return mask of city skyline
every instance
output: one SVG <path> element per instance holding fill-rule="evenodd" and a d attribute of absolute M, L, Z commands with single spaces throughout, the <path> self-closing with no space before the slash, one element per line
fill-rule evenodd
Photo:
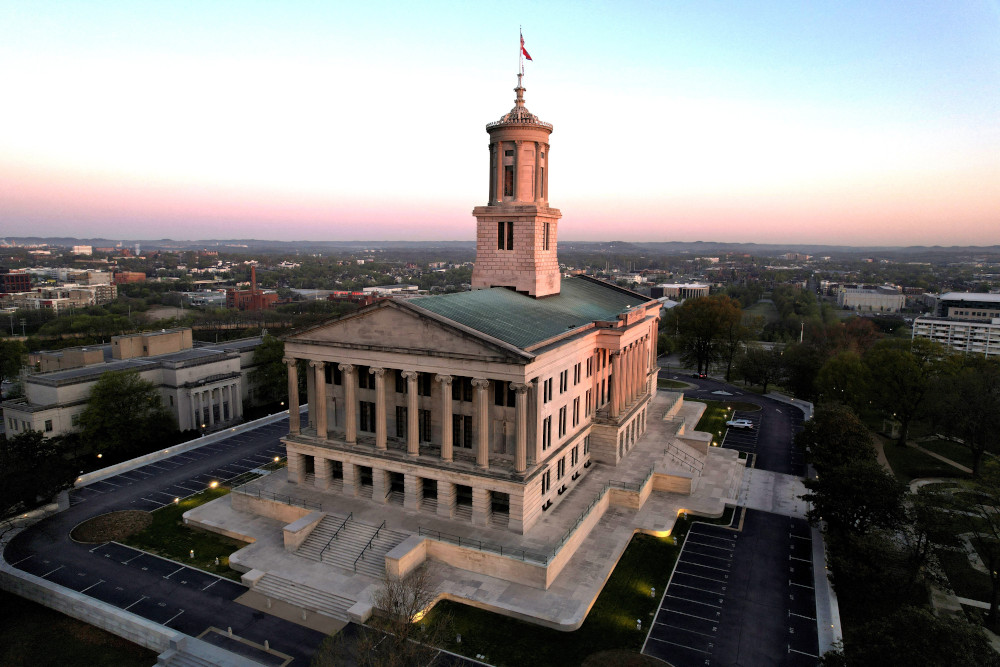
<path fill-rule="evenodd" d="M 562 240 L 707 241 L 849 245 L 992 245 L 1000 242 L 1000 5 L 986 0 L 949 3 L 851 3 L 664 6 L 641 3 L 543 4 L 515 9 L 429 3 L 417 9 L 389 3 L 374 5 L 136 5 L 127 11 L 112 2 L 44 5 L 13 2 L 0 9 L 0 61 L 10 103 L 0 113 L 0 235 L 126 238 L 245 238 L 328 241 L 375 240 L 472 240 L 476 226 L 471 207 L 486 203 L 487 137 L 483 127 L 513 106 L 519 24 L 534 61 L 525 64 L 526 107 L 553 125 L 550 199 L 563 213 Z"/>

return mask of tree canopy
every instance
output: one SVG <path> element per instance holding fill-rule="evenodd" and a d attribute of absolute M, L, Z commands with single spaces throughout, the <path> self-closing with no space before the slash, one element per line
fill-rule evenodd
<path fill-rule="evenodd" d="M 721 341 L 726 334 L 742 323 L 742 311 L 738 302 L 728 296 L 719 294 L 705 297 L 688 299 L 671 311 L 676 320 L 676 324 L 681 350 L 685 360 L 696 365 L 699 372 L 707 371 L 711 363 L 719 354 Z"/>
<path fill-rule="evenodd" d="M 176 424 L 173 417 L 163 405 L 156 386 L 140 377 L 137 370 L 105 372 L 93 386 L 85 409 L 80 418 L 83 439 L 94 451 L 119 456 L 126 456 L 141 449 L 149 449 L 149 443 L 165 440 L 176 430 Z"/>

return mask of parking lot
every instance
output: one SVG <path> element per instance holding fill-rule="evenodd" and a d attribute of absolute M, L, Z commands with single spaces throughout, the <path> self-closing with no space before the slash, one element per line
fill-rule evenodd
<path fill-rule="evenodd" d="M 151 511 L 172 503 L 177 498 L 183 498 L 205 490 L 211 482 L 227 480 L 274 461 L 275 457 L 285 457 L 284 447 L 276 439 L 288 431 L 284 422 L 261 427 L 250 432 L 239 433 L 223 440 L 211 443 L 88 485 L 70 492 L 70 504 L 76 505 L 101 495 L 115 492 L 139 482 L 146 481 L 181 468 L 186 465 L 218 454 L 240 449 L 263 437 L 273 436 L 276 442 L 267 448 L 247 454 L 244 458 L 226 463 L 206 472 L 193 475 L 187 479 L 147 491 L 142 496 L 131 501 L 129 509 Z"/>
<path fill-rule="evenodd" d="M 806 521 L 753 510 L 745 510 L 741 530 L 706 524 L 695 524 L 689 533 L 642 650 L 644 654 L 664 660 L 676 667 L 715 665 L 816 665 L 818 648 L 811 556 L 811 533 Z"/>
<path fill-rule="evenodd" d="M 729 427 L 721 445 L 726 448 L 735 449 L 750 455 L 756 454 L 757 446 L 764 411 L 760 411 L 748 412 L 736 411 L 730 419 L 746 419 L 753 424 L 753 429 L 742 429 Z"/>

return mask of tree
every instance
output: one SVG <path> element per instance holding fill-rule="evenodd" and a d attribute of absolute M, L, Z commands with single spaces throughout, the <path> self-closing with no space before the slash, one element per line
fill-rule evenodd
<path fill-rule="evenodd" d="M 19 340 L 9 339 L 0 339 L 0 401 L 4 398 L 2 391 L 2 382 L 16 379 L 23 365 L 27 350 L 23 342 Z"/>
<path fill-rule="evenodd" d="M 838 467 L 856 461 L 877 461 L 877 454 L 874 446 L 872 433 L 847 406 L 833 405 L 821 405 L 815 411 L 812 419 L 805 423 L 802 430 L 795 438 L 796 444 L 806 452 L 806 458 L 821 476 Z"/>
<path fill-rule="evenodd" d="M 996 416 L 1000 414 L 1000 360 L 993 358 L 973 357 L 955 358 L 959 367 L 952 373 L 943 374 L 936 384 L 930 404 L 937 424 L 946 432 L 960 439 L 961 443 L 970 450 L 973 459 L 972 463 L 973 476 L 979 475 L 984 455 L 987 451 L 996 451 L 1000 446 L 1000 431 L 996 424 Z"/>
<path fill-rule="evenodd" d="M 867 403 L 868 367 L 864 365 L 860 356 L 855 351 L 844 351 L 827 360 L 820 370 L 816 377 L 816 389 L 821 401 L 842 403 L 856 409 Z"/>
<path fill-rule="evenodd" d="M 816 399 L 816 390 L 815 381 L 818 373 L 825 361 L 826 357 L 823 351 L 815 345 L 795 343 L 786 346 L 783 352 L 782 359 L 785 370 L 786 386 L 796 397 L 812 401 Z"/>
<path fill-rule="evenodd" d="M 883 667 L 887 665 L 906 665 L 916 667 L 998 667 L 1000 659 L 981 630 L 962 619 L 937 616 L 928 609 L 906 604 L 889 614 L 862 625 L 841 651 L 829 652 L 823 656 L 822 665 L 829 667 L 848 665 L 855 667 Z"/>
<path fill-rule="evenodd" d="M 899 445 L 905 446 L 911 422 L 923 405 L 925 397 L 943 368 L 944 351 L 937 344 L 923 338 L 916 338 L 911 341 L 886 339 L 875 344 L 863 359 L 870 372 L 869 395 L 874 405 L 887 417 L 891 416 L 900 422 Z"/>
<path fill-rule="evenodd" d="M 254 369 L 249 376 L 255 390 L 255 396 L 259 398 L 261 402 L 271 404 L 288 400 L 288 374 L 287 367 L 284 361 L 284 342 L 276 337 L 265 335 L 260 345 L 254 350 L 252 362 Z"/>
<path fill-rule="evenodd" d="M 839 529 L 851 530 L 864 535 L 874 528 L 897 528 L 904 517 L 903 509 L 904 487 L 877 461 L 865 459 L 846 463 L 827 470 L 815 478 L 806 480 L 804 483 L 809 492 L 802 497 L 813 506 L 806 515 L 812 524 L 823 520 Z"/>
<path fill-rule="evenodd" d="M 77 471 L 71 457 L 75 439 L 61 437 L 45 438 L 43 432 L 30 430 L 15 436 L 0 438 L 0 519 L 6 519 L 49 499 L 61 490 L 71 486 Z"/>
<path fill-rule="evenodd" d="M 768 385 L 781 377 L 783 368 L 782 359 L 782 350 L 775 346 L 767 348 L 762 345 L 748 345 L 738 362 L 738 369 L 742 378 L 752 384 L 761 385 L 764 393 L 766 393 Z"/>
<path fill-rule="evenodd" d="M 142 448 L 151 449 L 177 429 L 173 417 L 162 404 L 157 388 L 153 383 L 143 380 L 136 370 L 105 372 L 93 386 L 85 409 L 80 418 L 82 439 L 96 451 L 110 454 L 114 456 L 131 454 Z"/>
<path fill-rule="evenodd" d="M 688 299 L 672 310 L 676 318 L 677 328 L 685 361 L 696 365 L 698 372 L 707 372 L 710 364 L 718 354 L 720 341 L 725 332 L 732 326 L 737 325 L 742 322 L 742 311 L 736 301 L 725 295 L 712 295 L 712 296 Z"/>
<path fill-rule="evenodd" d="M 986 568 L 991 584 L 990 605 L 985 624 L 995 632 L 1000 632 L 1000 464 L 995 460 L 984 466 L 980 478 L 969 483 L 965 492 L 951 494 L 951 508 L 954 521 L 958 521 L 971 536 L 972 544 Z"/>
<path fill-rule="evenodd" d="M 734 363 L 738 353 L 743 350 L 747 342 L 755 337 L 763 327 L 763 317 L 745 317 L 738 320 L 733 319 L 726 322 L 718 346 L 718 356 L 726 364 L 725 381 L 730 382 Z"/>

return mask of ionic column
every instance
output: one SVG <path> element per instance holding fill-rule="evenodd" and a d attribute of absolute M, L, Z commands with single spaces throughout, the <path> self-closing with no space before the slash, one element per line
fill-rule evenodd
<path fill-rule="evenodd" d="M 357 406 L 355 395 L 357 381 L 355 367 L 351 364 L 339 364 L 338 368 L 342 373 L 342 378 L 345 394 L 345 441 L 349 444 L 355 444 L 357 435 Z M 346 478 L 346 463 L 345 465 L 345 480 Z"/>
<path fill-rule="evenodd" d="M 515 392 L 515 434 L 516 438 L 515 451 L 515 464 L 514 468 L 516 473 L 525 473 L 527 461 L 527 398 L 528 384 L 515 383 L 511 385 Z"/>
<path fill-rule="evenodd" d="M 240 385 L 237 381 L 232 384 L 234 395 L 234 410 L 237 417 L 241 419 L 243 414 L 242 407 L 242 394 Z M 298 412 L 296 404 L 296 413 Z M 297 392 L 296 397 L 297 399 Z"/>
<path fill-rule="evenodd" d="M 453 456 L 453 412 L 451 388 L 453 378 L 449 375 L 437 375 L 436 380 L 440 383 L 441 391 L 441 459 L 444 461 L 451 461 Z"/>
<path fill-rule="evenodd" d="M 411 456 L 415 456 L 419 455 L 419 446 L 418 391 L 417 382 L 418 374 L 414 371 L 402 371 L 401 376 L 405 378 L 407 382 L 407 453 Z"/>
<path fill-rule="evenodd" d="M 214 390 L 210 389 L 206 391 L 207 395 L 209 424 L 210 427 L 214 426 L 215 422 L 214 417 Z"/>
<path fill-rule="evenodd" d="M 494 194 L 494 201 L 503 202 L 504 165 L 503 164 L 504 157 L 503 142 L 498 142 L 495 144 L 496 148 L 496 186 Z"/>
<path fill-rule="evenodd" d="M 327 430 L 326 382 L 325 381 L 325 361 L 309 361 L 310 367 L 314 369 L 314 379 L 315 389 L 314 394 L 316 402 L 315 419 L 316 434 L 318 438 L 327 439 L 328 435 Z"/>
<path fill-rule="evenodd" d="M 631 400 L 631 390 L 632 378 L 631 374 L 632 368 L 632 349 L 630 345 L 623 349 L 621 366 L 622 364 L 622 409 L 624 409 Z"/>
<path fill-rule="evenodd" d="M 617 418 L 621 409 L 621 399 L 622 395 L 621 380 L 621 354 L 619 351 L 611 352 L 612 370 L 610 382 L 612 390 L 612 395 L 609 410 L 609 416 L 612 418 Z"/>
<path fill-rule="evenodd" d="M 514 201 L 518 201 L 519 191 L 519 169 L 521 148 L 522 140 L 514 140 L 514 156 L 513 179 L 513 197 Z"/>
<path fill-rule="evenodd" d="M 384 382 L 385 368 L 373 368 L 368 369 L 375 379 L 376 411 L 375 417 L 376 427 L 376 448 L 384 451 L 387 447 L 387 432 L 386 411 Z"/>
<path fill-rule="evenodd" d="M 206 422 L 204 411 L 203 391 L 199 391 L 192 395 L 196 399 L 197 405 L 197 411 L 196 428 L 201 428 Z"/>
<path fill-rule="evenodd" d="M 487 388 L 489 387 L 489 379 L 475 378 L 472 383 L 476 390 L 475 403 L 475 410 L 477 425 L 477 451 L 476 462 L 478 467 L 488 470 L 489 464 L 489 408 Z"/>

